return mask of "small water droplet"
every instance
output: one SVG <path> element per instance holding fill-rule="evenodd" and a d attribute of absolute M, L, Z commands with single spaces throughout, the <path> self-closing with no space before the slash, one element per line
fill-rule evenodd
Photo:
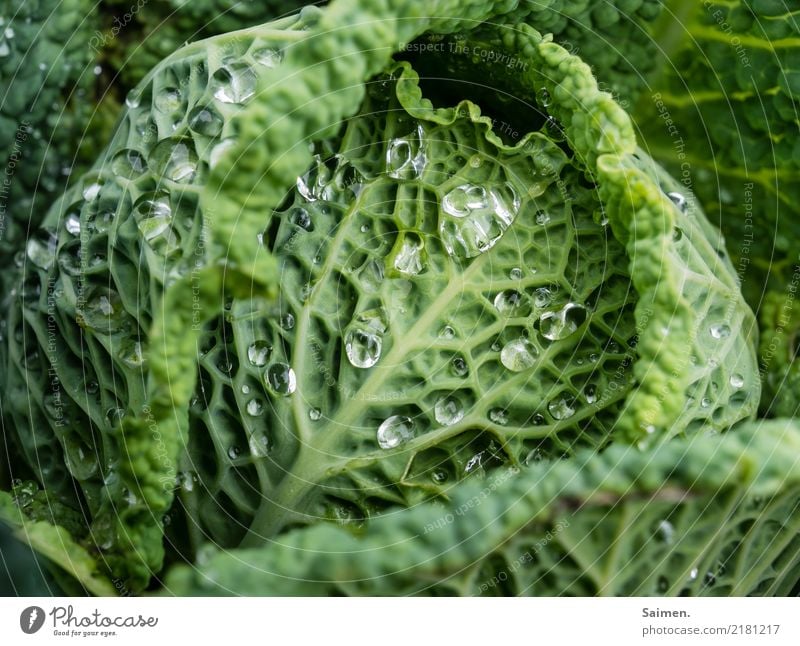
<path fill-rule="evenodd" d="M 312 407 L 311 409 L 310 407 L 308 414 L 311 421 L 317 421 L 321 419 L 321 411 L 317 408 Z"/>
<path fill-rule="evenodd" d="M 732 387 L 738 389 L 743 387 L 745 382 L 743 376 L 737 373 L 731 375 L 729 382 Z"/>
<path fill-rule="evenodd" d="M 459 377 L 465 377 L 468 373 L 468 366 L 466 361 L 462 356 L 457 356 L 453 358 L 451 363 L 454 374 Z"/>
<path fill-rule="evenodd" d="M 247 414 L 253 417 L 260 416 L 263 412 L 264 408 L 264 404 L 262 400 L 258 398 L 254 398 L 247 402 L 246 408 Z"/>
<path fill-rule="evenodd" d="M 278 395 L 287 396 L 293 394 L 296 389 L 296 378 L 294 370 L 286 363 L 278 362 L 273 364 L 267 369 L 266 376 L 266 383 L 273 393 Z"/>
<path fill-rule="evenodd" d="M 535 220 L 536 224 L 544 226 L 550 222 L 550 216 L 547 212 L 543 210 L 538 210 L 535 215 Z"/>
<path fill-rule="evenodd" d="M 522 270 L 519 268 L 512 268 L 509 273 L 509 275 L 510 279 L 515 280 L 519 280 L 522 278 L 523 274 Z"/>
<path fill-rule="evenodd" d="M 561 340 L 566 338 L 575 332 L 582 325 L 585 320 L 587 315 L 586 308 L 579 304 L 571 303 L 567 303 L 562 309 L 554 312 L 546 312 L 541 315 L 540 320 L 540 327 L 542 335 L 547 339 L 553 341 Z"/>
<path fill-rule="evenodd" d="M 675 530 L 673 524 L 666 520 L 661 520 L 657 526 L 657 534 L 660 541 L 668 544 L 672 544 L 674 540 Z"/>
<path fill-rule="evenodd" d="M 224 65 L 214 72 L 209 85 L 214 98 L 223 103 L 240 104 L 244 102 L 255 94 L 257 83 L 257 77 L 249 65 L 241 62 L 232 62 Z"/>
<path fill-rule="evenodd" d="M 286 313 L 281 317 L 280 322 L 281 327 L 285 330 L 289 330 L 293 329 L 295 324 L 295 320 L 294 316 L 290 313 Z"/>
<path fill-rule="evenodd" d="M 546 287 L 539 287 L 534 292 L 534 305 L 538 308 L 543 308 L 548 306 L 552 301 L 553 295 L 550 289 Z"/>
<path fill-rule="evenodd" d="M 171 87 L 164 87 L 155 93 L 154 100 L 154 106 L 157 111 L 166 114 L 170 114 L 177 111 L 182 108 L 182 96 L 179 88 Z"/>
<path fill-rule="evenodd" d="M 597 390 L 595 384 L 587 384 L 584 388 L 584 396 L 588 404 L 594 404 L 597 400 Z"/>
<path fill-rule="evenodd" d="M 493 303 L 498 312 L 502 315 L 509 317 L 517 317 L 526 315 L 528 312 L 528 300 L 526 296 L 516 290 L 510 289 L 499 292 L 496 296 Z"/>
<path fill-rule="evenodd" d="M 115 155 L 111 163 L 112 172 L 119 177 L 130 179 L 135 179 L 144 174 L 147 170 L 147 164 L 143 155 L 139 152 L 133 149 L 124 149 Z"/>
<path fill-rule="evenodd" d="M 683 232 L 681 228 L 675 227 L 673 231 L 673 241 L 677 242 L 681 240 L 683 236 Z"/>
<path fill-rule="evenodd" d="M 377 431 L 377 442 L 382 449 L 393 449 L 413 438 L 414 430 L 414 423 L 409 417 L 398 415 L 393 415 L 382 422 Z"/>
<path fill-rule="evenodd" d="M 463 407 L 458 399 L 452 396 L 447 396 L 437 400 L 434 409 L 434 416 L 437 422 L 444 426 L 454 425 L 463 419 L 464 415 Z"/>
<path fill-rule="evenodd" d="M 563 395 L 556 399 L 548 403 L 548 410 L 553 418 L 557 420 L 562 420 L 570 418 L 576 413 L 571 402 Z"/>
<path fill-rule="evenodd" d="M 680 211 L 682 213 L 686 213 L 688 209 L 688 202 L 685 196 L 678 192 L 668 192 L 667 196 L 676 206 Z"/>
<path fill-rule="evenodd" d="M 447 325 L 440 330 L 439 337 L 445 339 L 450 339 L 454 338 L 455 334 L 455 330 L 451 326 Z"/>
<path fill-rule="evenodd" d="M 711 404 L 712 403 L 710 398 L 704 397 L 701 401 L 701 407 L 704 408 L 708 408 Z"/>
<path fill-rule="evenodd" d="M 424 170 L 427 161 L 424 148 L 424 131 L 422 126 L 418 126 L 416 132 L 408 137 L 396 138 L 390 141 L 387 147 L 386 158 L 387 174 L 391 177 L 398 179 L 412 180 L 418 178 Z"/>
<path fill-rule="evenodd" d="M 48 232 L 41 230 L 28 240 L 26 247 L 26 254 L 29 261 L 37 267 L 46 271 L 52 267 L 55 260 L 55 255 L 57 243 L 57 238 Z"/>
<path fill-rule="evenodd" d="M 348 359 L 353 366 L 359 368 L 370 368 L 376 364 L 380 358 L 382 347 L 382 336 L 386 330 L 386 326 L 382 318 L 377 311 L 373 310 L 358 315 L 345 334 L 345 349 Z"/>
<path fill-rule="evenodd" d="M 296 207 L 291 210 L 291 219 L 294 224 L 303 229 L 310 232 L 314 230 L 313 221 L 307 209 L 300 207 Z"/>
<path fill-rule="evenodd" d="M 695 567 L 690 570 L 689 577 L 690 580 L 696 580 L 698 575 L 698 568 Z"/>
<path fill-rule="evenodd" d="M 250 363 L 257 367 L 262 367 L 266 365 L 268 358 L 272 351 L 272 347 L 266 340 L 255 340 L 248 348 L 247 352 Z"/>
<path fill-rule="evenodd" d="M 521 337 L 506 344 L 503 348 L 500 355 L 501 363 L 509 370 L 513 372 L 520 372 L 532 368 L 536 363 L 536 359 L 539 353 L 538 349 L 527 339 Z"/>
<path fill-rule="evenodd" d="M 88 202 L 95 200 L 99 194 L 102 188 L 102 182 L 97 182 L 91 181 L 85 185 L 82 191 L 82 195 L 84 199 Z"/>
<path fill-rule="evenodd" d="M 241 452 L 241 450 L 236 446 L 231 446 L 228 451 L 228 456 L 231 460 L 235 460 L 236 459 L 240 456 Z"/>
<path fill-rule="evenodd" d="M 540 448 L 535 448 L 528 453 L 522 462 L 526 465 L 528 465 L 542 461 L 543 457 L 543 454 Z"/>
<path fill-rule="evenodd" d="M 506 410 L 501 408 L 491 408 L 488 414 L 490 421 L 496 424 L 504 426 L 508 423 L 508 414 Z"/>
<path fill-rule="evenodd" d="M 263 47 L 253 51 L 252 55 L 254 60 L 259 64 L 270 69 L 278 66 L 283 61 L 283 51 L 269 47 Z"/>
<path fill-rule="evenodd" d="M 224 123 L 222 116 L 211 106 L 197 106 L 189 113 L 188 120 L 189 127 L 193 132 L 210 137 L 215 137 L 219 136 L 222 130 Z"/>
<path fill-rule="evenodd" d="M 715 324 L 709 327 L 709 331 L 712 337 L 716 339 L 722 339 L 726 338 L 730 335 L 731 331 L 730 327 L 726 324 Z"/>

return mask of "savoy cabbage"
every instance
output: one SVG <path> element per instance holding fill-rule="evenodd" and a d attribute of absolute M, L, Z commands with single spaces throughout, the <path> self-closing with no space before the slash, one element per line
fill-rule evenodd
<path fill-rule="evenodd" d="M 159 588 L 173 594 L 790 594 L 800 582 L 795 347 L 792 296 L 794 82 L 795 16 L 774 2 L 708 3 L 443 0 L 387 3 L 343 0 L 290 13 L 280 3 L 166 2 L 144 7 L 121 28 L 110 27 L 81 3 L 9 3 L 0 111 L 8 157 L 28 154 L 4 202 L 0 396 L 4 434 L 0 516 L 49 563 L 62 590 L 106 595 Z M 750 224 L 769 236 L 747 247 L 736 192 L 744 185 L 761 208 Z M 53 33 L 74 22 L 96 39 L 96 49 L 53 47 Z M 32 68 L 43 70 L 40 92 L 18 80 Z M 17 127 L 36 143 L 8 138 Z M 737 130 L 718 117 L 723 103 Z M 733 69 L 730 52 L 749 59 Z"/>

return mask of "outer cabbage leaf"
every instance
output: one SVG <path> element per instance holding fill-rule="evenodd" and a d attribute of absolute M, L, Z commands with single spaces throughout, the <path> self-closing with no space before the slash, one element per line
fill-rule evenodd
<path fill-rule="evenodd" d="M 723 436 L 707 435 L 672 441 L 644 453 L 616 444 L 601 454 L 584 450 L 571 460 L 538 463 L 512 475 L 504 471 L 484 482 L 468 481 L 451 490 L 448 505 L 427 504 L 374 519 L 363 537 L 327 524 L 292 531 L 261 549 L 206 552 L 196 566 L 177 566 L 166 576 L 165 593 L 180 595 L 606 595 L 736 595 L 789 595 L 800 576 L 800 464 L 796 458 L 800 445 L 800 430 L 794 421 L 752 422 Z"/>

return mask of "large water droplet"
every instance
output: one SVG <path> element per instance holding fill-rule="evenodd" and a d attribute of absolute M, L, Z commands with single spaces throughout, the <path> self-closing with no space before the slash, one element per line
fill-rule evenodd
<path fill-rule="evenodd" d="M 742 375 L 737 373 L 735 373 L 730 376 L 729 384 L 734 388 L 738 389 L 744 386 L 745 381 Z"/>
<path fill-rule="evenodd" d="M 187 183 L 192 181 L 196 174 L 198 159 L 192 140 L 188 138 L 171 138 L 159 142 L 153 150 L 150 157 L 150 164 L 158 176 L 180 183 Z"/>
<path fill-rule="evenodd" d="M 262 367 L 266 365 L 269 356 L 272 350 L 272 346 L 265 340 L 256 340 L 247 349 L 248 359 L 251 364 L 257 367 Z"/>
<path fill-rule="evenodd" d="M 353 366 L 359 368 L 369 368 L 375 365 L 380 358 L 382 347 L 382 336 L 386 330 L 386 326 L 380 314 L 376 309 L 358 315 L 345 334 L 345 349 L 348 359 Z"/>
<path fill-rule="evenodd" d="M 499 240 L 507 229 L 513 222 L 519 207 L 519 199 L 512 187 L 508 184 L 487 188 L 472 184 L 464 184 L 453 189 L 443 197 L 441 205 L 443 213 L 439 225 L 439 233 L 445 247 L 451 255 L 467 258 L 472 258 L 492 248 Z"/>
<path fill-rule="evenodd" d="M 392 264 L 395 270 L 406 276 L 415 276 L 424 270 L 424 243 L 420 235 L 414 232 L 405 232 L 399 236 L 393 252 Z"/>
<path fill-rule="evenodd" d="M 434 407 L 434 416 L 437 422 L 444 426 L 454 425 L 463 419 L 464 415 L 464 409 L 457 397 L 449 396 L 439 398 Z"/>
<path fill-rule="evenodd" d="M 211 91 L 215 99 L 223 103 L 236 104 L 242 103 L 254 95 L 257 84 L 257 77 L 249 65 L 239 62 L 230 62 L 215 71 L 210 82 Z"/>
<path fill-rule="evenodd" d="M 266 376 L 266 384 L 275 394 L 285 396 L 293 394 L 296 389 L 296 378 L 294 370 L 287 363 L 278 362 L 273 364 L 267 369 Z"/>
<path fill-rule="evenodd" d="M 164 87 L 155 93 L 154 100 L 154 108 L 161 113 L 170 114 L 179 110 L 182 106 L 182 96 L 179 88 L 171 87 Z"/>
<path fill-rule="evenodd" d="M 542 335 L 547 339 L 553 341 L 560 340 L 566 338 L 575 332 L 582 325 L 586 318 L 586 308 L 579 304 L 571 303 L 567 303 L 561 310 L 543 313 L 540 318 L 540 328 Z"/>
<path fill-rule="evenodd" d="M 111 163 L 112 172 L 117 176 L 129 179 L 135 179 L 144 174 L 147 170 L 147 164 L 143 155 L 135 149 L 124 149 L 115 155 Z"/>
<path fill-rule="evenodd" d="M 731 331 L 730 327 L 726 324 L 715 324 L 710 326 L 709 330 L 711 335 L 715 339 L 722 339 L 726 338 L 730 336 Z"/>
<path fill-rule="evenodd" d="M 83 327 L 87 327 L 101 333 L 112 333 L 119 330 L 125 318 L 125 312 L 118 292 L 105 288 L 98 287 L 91 290 L 77 313 L 79 323 Z"/>
<path fill-rule="evenodd" d="M 575 415 L 575 410 L 572 405 L 572 403 L 563 395 L 548 404 L 548 409 L 552 417 L 557 420 L 563 420 Z"/>
<path fill-rule="evenodd" d="M 136 219 L 138 228 L 142 236 L 154 250 L 165 255 L 172 253 L 178 248 L 178 237 L 172 226 L 172 211 L 168 194 L 164 193 L 143 195 L 134 206 L 134 218 Z"/>
<path fill-rule="evenodd" d="M 212 106 L 197 106 L 189 113 L 188 122 L 189 127 L 193 132 L 210 137 L 217 137 L 221 132 L 223 127 L 224 121 L 221 115 Z"/>
<path fill-rule="evenodd" d="M 512 289 L 499 292 L 495 297 L 493 304 L 499 313 L 507 317 L 517 317 L 526 315 L 528 308 L 528 298 L 521 293 Z"/>
<path fill-rule="evenodd" d="M 413 438 L 414 432 L 414 423 L 409 417 L 398 415 L 393 415 L 382 422 L 377 431 L 376 439 L 379 445 L 382 449 L 393 449 Z"/>
<path fill-rule="evenodd" d="M 28 240 L 26 247 L 26 254 L 29 261 L 37 267 L 46 271 L 52 267 L 55 260 L 55 256 L 57 244 L 57 238 L 49 232 L 41 230 Z"/>
<path fill-rule="evenodd" d="M 503 365 L 509 370 L 516 372 L 521 372 L 534 366 L 539 353 L 537 348 L 526 338 L 521 337 L 506 344 L 502 349 L 500 357 Z"/>
<path fill-rule="evenodd" d="M 396 138 L 390 141 L 387 148 L 386 157 L 387 174 L 392 178 L 408 180 L 418 178 L 422 173 L 427 162 L 424 147 L 424 131 L 422 126 L 418 126 L 416 132 L 408 137 Z"/>

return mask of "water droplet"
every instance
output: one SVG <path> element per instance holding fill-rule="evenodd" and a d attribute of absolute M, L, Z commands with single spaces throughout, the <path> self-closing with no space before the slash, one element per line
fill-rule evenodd
<path fill-rule="evenodd" d="M 157 111 L 166 114 L 170 114 L 179 110 L 182 106 L 182 96 L 179 88 L 171 87 L 165 87 L 156 92 L 154 98 L 154 106 Z"/>
<path fill-rule="evenodd" d="M 222 130 L 224 123 L 222 116 L 212 107 L 208 106 L 197 106 L 189 113 L 188 122 L 189 128 L 196 133 L 210 137 L 215 137 L 219 136 Z"/>
<path fill-rule="evenodd" d="M 546 287 L 539 287 L 534 292 L 534 306 L 541 309 L 548 306 L 552 301 L 553 295 L 550 289 Z"/>
<path fill-rule="evenodd" d="M 95 200 L 99 194 L 102 188 L 102 183 L 98 181 L 88 181 L 85 185 L 82 191 L 82 195 L 84 199 L 88 202 Z"/>
<path fill-rule="evenodd" d="M 308 414 L 311 421 L 316 421 L 320 420 L 322 415 L 320 410 L 317 408 L 312 408 L 314 407 L 310 408 Z"/>
<path fill-rule="evenodd" d="M 143 195 L 134 206 L 134 215 L 139 230 L 142 236 L 154 250 L 165 255 L 169 255 L 178 249 L 178 237 L 172 226 L 172 211 L 168 194 L 164 193 Z"/>
<path fill-rule="evenodd" d="M 381 316 L 375 309 L 358 315 L 345 334 L 345 349 L 348 359 L 353 366 L 359 368 L 369 368 L 375 365 L 380 358 L 382 347 L 382 336 L 386 330 L 386 326 Z"/>
<path fill-rule="evenodd" d="M 434 416 L 437 422 L 444 426 L 454 425 L 463 419 L 464 415 L 464 410 L 459 400 L 451 395 L 437 400 L 434 409 Z"/>
<path fill-rule="evenodd" d="M 228 451 L 228 456 L 231 460 L 235 460 L 236 459 L 240 456 L 241 452 L 241 450 L 236 446 L 231 446 Z"/>
<path fill-rule="evenodd" d="M 698 575 L 698 568 L 695 567 L 690 570 L 689 577 L 690 580 L 696 580 L 696 579 Z"/>
<path fill-rule="evenodd" d="M 107 288 L 95 287 L 87 296 L 78 310 L 77 315 L 79 324 L 83 327 L 87 327 L 101 333 L 111 333 L 119 330 L 125 318 L 125 311 L 118 293 Z"/>
<path fill-rule="evenodd" d="M 209 168 L 214 169 L 219 163 L 222 158 L 231 150 L 235 148 L 236 144 L 236 140 L 233 138 L 228 138 L 222 140 L 213 147 L 209 153 Z"/>
<path fill-rule="evenodd" d="M 365 291 L 373 293 L 379 290 L 384 278 L 383 264 L 375 260 L 371 260 L 358 272 L 358 277 Z"/>
<path fill-rule="evenodd" d="M 504 426 L 508 423 L 508 414 L 506 410 L 501 408 L 493 408 L 489 410 L 488 416 L 490 421 L 496 424 Z"/>
<path fill-rule="evenodd" d="M 528 304 L 527 297 L 515 290 L 505 290 L 498 293 L 495 297 L 493 304 L 499 313 L 507 317 L 517 317 L 526 315 L 527 311 L 526 305 Z"/>
<path fill-rule="evenodd" d="M 551 96 L 549 92 L 546 88 L 540 88 L 536 94 L 538 103 L 543 107 L 548 107 L 551 102 Z"/>
<path fill-rule="evenodd" d="M 673 231 L 673 241 L 677 242 L 681 240 L 683 236 L 683 232 L 681 228 L 675 227 Z"/>
<path fill-rule="evenodd" d="M 420 273 L 424 270 L 424 242 L 420 235 L 414 232 L 405 232 L 400 235 L 393 251 L 393 257 L 391 258 L 392 266 L 401 274 L 407 276 L 414 276 Z"/>
<path fill-rule="evenodd" d="M 314 230 L 313 221 L 307 209 L 300 207 L 296 207 L 291 210 L 291 221 L 299 227 L 309 232 Z"/>
<path fill-rule="evenodd" d="M 144 174 L 147 170 L 147 164 L 143 155 L 139 152 L 133 149 L 125 149 L 116 154 L 113 159 L 111 164 L 112 172 L 117 176 L 129 179 L 135 179 Z"/>
<path fill-rule="evenodd" d="M 41 230 L 28 240 L 26 247 L 26 254 L 29 261 L 37 267 L 46 271 L 52 267 L 55 260 L 55 255 L 57 243 L 57 238 L 48 232 Z"/>
<path fill-rule="evenodd" d="M 597 400 L 597 390 L 595 385 L 591 384 L 587 384 L 584 388 L 584 396 L 588 404 L 594 404 Z"/>
<path fill-rule="evenodd" d="M 404 138 L 396 138 L 390 141 L 387 148 L 386 157 L 387 174 L 392 178 L 409 180 L 417 178 L 422 174 L 427 161 L 424 149 L 424 131 L 422 126 L 418 126 L 415 134 Z"/>
<path fill-rule="evenodd" d="M 586 308 L 579 304 L 571 303 L 567 303 L 562 309 L 554 312 L 546 312 L 541 315 L 540 320 L 540 327 L 542 335 L 547 339 L 553 341 L 561 340 L 566 338 L 575 332 L 585 320 L 587 315 Z"/>
<path fill-rule="evenodd" d="M 273 364 L 267 369 L 266 376 L 266 385 L 277 395 L 287 396 L 294 393 L 296 389 L 296 378 L 294 370 L 286 363 L 279 362 Z"/>
<path fill-rule="evenodd" d="M 261 399 L 257 398 L 253 398 L 247 402 L 246 408 L 247 414 L 253 417 L 258 417 L 263 413 L 264 407 L 264 403 Z"/>
<path fill-rule="evenodd" d="M 538 210 L 535 215 L 535 220 L 536 224 L 544 226 L 550 222 L 550 216 L 547 212 L 543 210 Z"/>
<path fill-rule="evenodd" d="M 247 352 L 250 363 L 257 367 L 262 367 L 266 365 L 268 358 L 272 351 L 272 347 L 266 340 L 255 340 L 248 348 Z"/>
<path fill-rule="evenodd" d="M 743 376 L 737 373 L 731 375 L 729 382 L 732 387 L 738 389 L 743 387 L 745 382 Z"/>
<path fill-rule="evenodd" d="M 510 279 L 515 280 L 519 280 L 522 278 L 523 274 L 522 270 L 519 268 L 512 268 L 509 273 L 509 275 Z"/>
<path fill-rule="evenodd" d="M 123 345 L 119 353 L 119 359 L 124 365 L 132 369 L 139 369 L 144 365 L 145 357 L 141 342 L 139 341 L 129 341 Z"/>
<path fill-rule="evenodd" d="M 289 330 L 293 329 L 295 324 L 295 320 L 294 316 L 290 313 L 286 313 L 281 317 L 280 322 L 281 327 L 285 330 Z"/>
<path fill-rule="evenodd" d="M 197 171 L 198 159 L 192 140 L 188 138 L 171 138 L 159 142 L 153 150 L 150 157 L 150 164 L 157 176 L 181 183 L 187 183 L 193 180 Z"/>
<path fill-rule="evenodd" d="M 257 83 L 257 77 L 249 65 L 239 62 L 230 62 L 215 71 L 210 82 L 210 88 L 214 98 L 223 103 L 239 104 L 244 102 L 255 94 Z"/>
<path fill-rule="evenodd" d="M 377 431 L 377 442 L 382 449 L 393 449 L 413 438 L 414 432 L 414 423 L 409 417 L 398 415 L 393 415 L 382 422 Z"/>
<path fill-rule="evenodd" d="M 542 461 L 543 455 L 541 449 L 537 448 L 531 450 L 524 459 L 523 462 L 526 465 Z"/>
<path fill-rule="evenodd" d="M 439 334 L 439 337 L 445 339 L 450 339 L 454 338 L 455 334 L 455 330 L 451 326 L 447 325 L 442 328 Z"/>
<path fill-rule="evenodd" d="M 682 213 L 686 213 L 688 209 L 688 202 L 685 196 L 678 192 L 668 192 L 667 196 L 676 206 L 680 211 Z"/>
<path fill-rule="evenodd" d="M 268 68 L 275 68 L 283 61 L 283 52 L 277 49 L 266 47 L 264 47 L 254 50 L 252 54 L 254 60 L 259 64 Z"/>
<path fill-rule="evenodd" d="M 506 344 L 503 348 L 500 355 L 501 363 L 509 370 L 516 372 L 521 372 L 534 366 L 539 352 L 537 348 L 527 339 L 521 337 Z"/>
<path fill-rule="evenodd" d="M 141 99 L 139 92 L 135 90 L 131 90 L 127 95 L 125 101 L 126 106 L 130 109 L 134 109 L 139 107 Z"/>
<path fill-rule="evenodd" d="M 492 248 L 499 240 L 507 229 L 513 222 L 519 207 L 519 199 L 512 187 L 507 184 L 488 188 L 472 184 L 464 184 L 453 189 L 443 197 L 441 204 L 443 215 L 440 219 L 439 228 L 440 237 L 449 254 L 467 258 L 475 257 Z"/>
<path fill-rule="evenodd" d="M 562 420 L 570 418 L 576 413 L 572 403 L 563 395 L 548 404 L 548 410 L 553 418 L 556 420 Z"/>
<path fill-rule="evenodd" d="M 674 540 L 675 530 L 673 525 L 669 521 L 665 520 L 661 520 L 657 526 L 657 535 L 661 541 L 668 544 L 672 544 Z"/>
<path fill-rule="evenodd" d="M 722 339 L 726 338 L 730 336 L 731 330 L 729 326 L 725 324 L 715 324 L 709 327 L 709 331 L 711 335 L 714 339 Z"/>
<path fill-rule="evenodd" d="M 454 374 L 459 377 L 465 377 L 468 373 L 468 366 L 466 361 L 462 356 L 457 356 L 453 358 L 451 363 Z"/>
<path fill-rule="evenodd" d="M 449 476 L 446 470 L 442 469 L 437 469 L 432 472 L 431 477 L 434 482 L 438 484 L 442 484 L 448 480 Z"/>

